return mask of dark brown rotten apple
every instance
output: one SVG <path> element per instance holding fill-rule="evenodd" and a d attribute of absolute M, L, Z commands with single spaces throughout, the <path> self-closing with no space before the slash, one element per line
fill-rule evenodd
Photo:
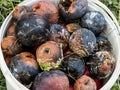
<path fill-rule="evenodd" d="M 22 46 L 15 36 L 8 36 L 4 38 L 3 39 L 1 43 L 1 46 L 4 54 L 9 55 L 14 55 L 20 53 L 22 50 Z"/>
<path fill-rule="evenodd" d="M 54 3 L 47 0 L 42 0 L 32 6 L 33 11 L 37 14 L 39 14 L 48 19 L 50 23 L 56 23 L 57 22 L 59 17 L 58 14 L 58 8 Z"/>
<path fill-rule="evenodd" d="M 87 0 L 61 0 L 61 2 L 59 4 L 59 10 L 60 14 L 64 19 L 67 23 L 68 22 L 79 18 L 85 13 L 88 6 L 88 4 Z"/>
<path fill-rule="evenodd" d="M 32 12 L 32 8 L 28 6 L 16 6 L 13 12 L 13 18 L 18 19 L 23 15 L 27 13 Z"/>
<path fill-rule="evenodd" d="M 34 81 L 32 90 L 68 90 L 69 88 L 69 82 L 67 77 L 62 71 L 56 70 L 52 70 L 50 71 L 45 71 L 41 73 L 39 73 L 36 77 Z"/>
<path fill-rule="evenodd" d="M 9 65 L 9 64 L 11 60 L 12 56 L 5 55 L 4 57 L 5 59 L 6 64 Z"/>
<path fill-rule="evenodd" d="M 10 26 L 7 31 L 6 34 L 6 36 L 15 36 L 15 27 L 16 23 L 15 22 L 11 25 Z"/>
<path fill-rule="evenodd" d="M 62 52 L 60 47 L 56 42 L 52 41 L 49 41 L 45 43 L 38 47 L 36 51 L 37 62 L 38 62 L 41 68 L 41 69 L 46 70 L 47 68 L 51 68 L 52 67 L 51 64 L 53 63 L 57 63 L 57 61 L 59 61 L 61 57 Z M 53 66 L 54 68 L 54 65 Z"/>
<path fill-rule="evenodd" d="M 74 85 L 74 90 L 97 90 L 97 87 L 95 82 L 91 77 L 84 75 L 82 76 L 78 79 L 76 81 Z"/>
<path fill-rule="evenodd" d="M 71 24 L 67 24 L 66 27 L 68 31 L 68 32 L 72 33 L 80 28 L 80 25 L 76 23 L 69 23 Z"/>

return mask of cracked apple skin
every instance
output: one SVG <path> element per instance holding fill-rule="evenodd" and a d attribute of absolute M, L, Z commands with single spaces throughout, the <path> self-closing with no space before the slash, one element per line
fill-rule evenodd
<path fill-rule="evenodd" d="M 96 38 L 94 34 L 89 30 L 84 28 L 81 28 L 72 33 L 72 35 L 70 37 L 69 42 L 69 46 L 72 51 L 77 54 L 81 57 L 87 57 L 92 54 L 96 45 Z"/>
<path fill-rule="evenodd" d="M 64 50 L 68 47 L 69 40 L 70 36 L 70 34 L 65 27 L 59 24 L 52 24 L 50 27 L 50 40 L 54 41 L 58 43 L 61 43 Z"/>

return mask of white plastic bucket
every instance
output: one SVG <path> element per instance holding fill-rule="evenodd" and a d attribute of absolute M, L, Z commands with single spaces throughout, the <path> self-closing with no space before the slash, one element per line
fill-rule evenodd
<path fill-rule="evenodd" d="M 111 88 L 118 77 L 120 73 L 120 31 L 119 24 L 118 24 L 116 19 L 109 9 L 103 4 L 100 1 L 96 0 L 88 0 L 89 4 L 89 9 L 92 10 L 100 11 L 104 16 L 108 24 L 108 30 L 106 30 L 104 34 L 107 36 L 112 45 L 113 49 L 113 53 L 116 60 L 116 66 L 114 71 L 112 75 L 105 85 L 99 90 L 110 90 L 110 88 Z M 0 66 L 2 71 L 4 75 L 6 80 L 7 88 L 9 90 L 28 90 L 27 88 L 17 81 L 14 77 L 10 72 L 4 60 L 3 54 L 1 48 L 0 49 Z M 0 42 L 1 42 L 8 27 L 12 18 L 12 11 L 5 20 L 2 25 L 0 31 Z M 28 5 L 28 6 L 32 5 L 32 4 L 37 2 L 41 0 L 27 0 L 23 2 L 18 5 Z M 54 1 L 56 4 L 60 1 L 58 0 L 51 0 L 49 1 Z"/>

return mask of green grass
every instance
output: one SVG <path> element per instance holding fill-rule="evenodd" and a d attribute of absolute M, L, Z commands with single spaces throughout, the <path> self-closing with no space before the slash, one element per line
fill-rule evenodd
<path fill-rule="evenodd" d="M 13 10 L 16 5 L 22 1 L 24 0 L 0 0 L 0 27 L 2 23 L 8 14 Z"/>
<path fill-rule="evenodd" d="M 0 72 L 0 90 L 6 90 L 5 80 L 2 74 L 2 72 Z"/>
<path fill-rule="evenodd" d="M 2 24 L 7 15 L 13 10 L 16 5 L 22 1 L 24 0 L 0 0 L 0 28 Z M 108 6 L 116 17 L 119 22 L 120 25 L 120 0 L 99 0 L 101 1 Z M 0 90 L 6 90 L 5 80 L 0 70 Z M 114 85 L 111 90 L 120 90 L 120 84 L 119 86 L 120 80 L 120 76 Z"/>
<path fill-rule="evenodd" d="M 120 0 L 99 0 L 108 6 L 109 8 L 113 13 L 117 19 L 120 25 Z"/>

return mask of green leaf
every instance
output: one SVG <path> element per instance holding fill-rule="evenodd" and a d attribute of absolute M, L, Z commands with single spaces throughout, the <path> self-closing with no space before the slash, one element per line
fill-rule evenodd
<path fill-rule="evenodd" d="M 45 71 L 49 71 L 51 68 L 51 67 L 50 63 L 40 63 L 39 65 L 41 69 Z"/>

